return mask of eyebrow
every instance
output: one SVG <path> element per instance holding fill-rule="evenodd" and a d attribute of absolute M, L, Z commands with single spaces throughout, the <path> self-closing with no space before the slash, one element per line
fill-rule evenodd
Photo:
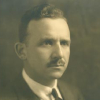
<path fill-rule="evenodd" d="M 45 38 L 41 38 L 39 41 L 41 42 L 42 40 L 42 42 L 46 40 L 55 41 L 56 41 L 56 39 L 51 37 L 43 37 Z M 61 37 L 60 41 L 65 41 L 71 43 L 71 40 L 66 38 L 62 39 Z"/>

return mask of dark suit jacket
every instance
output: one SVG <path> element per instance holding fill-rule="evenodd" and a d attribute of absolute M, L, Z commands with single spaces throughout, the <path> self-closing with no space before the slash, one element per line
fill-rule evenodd
<path fill-rule="evenodd" d="M 5 89 L 5 91 L 3 92 L 0 100 L 40 100 L 37 95 L 34 94 L 29 87 L 22 77 L 23 76 L 21 76 L 17 78 L 10 87 Z M 80 93 L 77 89 L 77 88 L 71 86 L 60 81 L 58 81 L 58 87 L 64 100 L 83 100 L 83 98 Z"/>

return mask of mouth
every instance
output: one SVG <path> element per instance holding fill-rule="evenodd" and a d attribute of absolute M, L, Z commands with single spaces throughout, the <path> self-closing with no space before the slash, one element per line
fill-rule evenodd
<path fill-rule="evenodd" d="M 50 64 L 49 67 L 54 68 L 62 68 L 66 65 L 64 64 Z"/>
<path fill-rule="evenodd" d="M 51 67 L 64 67 L 64 64 L 51 64 Z"/>

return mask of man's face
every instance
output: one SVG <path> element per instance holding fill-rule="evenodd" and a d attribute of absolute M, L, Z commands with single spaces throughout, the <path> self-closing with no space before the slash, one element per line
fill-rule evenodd
<path fill-rule="evenodd" d="M 39 79 L 53 79 L 60 78 L 64 72 L 68 64 L 70 52 L 70 34 L 68 26 L 65 20 L 61 18 L 57 19 L 43 18 L 45 19 L 37 20 L 38 21 L 34 20 L 30 21 L 27 30 L 28 34 L 27 39 L 26 54 L 27 56 L 25 64 L 26 72 L 27 70 L 29 74 L 30 72 L 31 77 L 33 77 Z"/>

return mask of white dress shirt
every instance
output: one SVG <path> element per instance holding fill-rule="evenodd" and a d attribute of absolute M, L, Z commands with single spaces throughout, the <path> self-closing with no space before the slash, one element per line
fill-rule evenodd
<path fill-rule="evenodd" d="M 51 95 L 52 89 L 53 88 L 55 88 L 57 92 L 58 96 L 58 97 L 62 99 L 62 97 L 58 88 L 57 87 L 57 80 L 55 80 L 55 83 L 53 87 L 52 88 L 47 86 L 45 86 L 35 81 L 29 77 L 26 73 L 24 69 L 23 68 L 22 75 L 23 77 L 26 82 L 32 91 L 42 100 L 55 100 L 53 96 Z"/>

